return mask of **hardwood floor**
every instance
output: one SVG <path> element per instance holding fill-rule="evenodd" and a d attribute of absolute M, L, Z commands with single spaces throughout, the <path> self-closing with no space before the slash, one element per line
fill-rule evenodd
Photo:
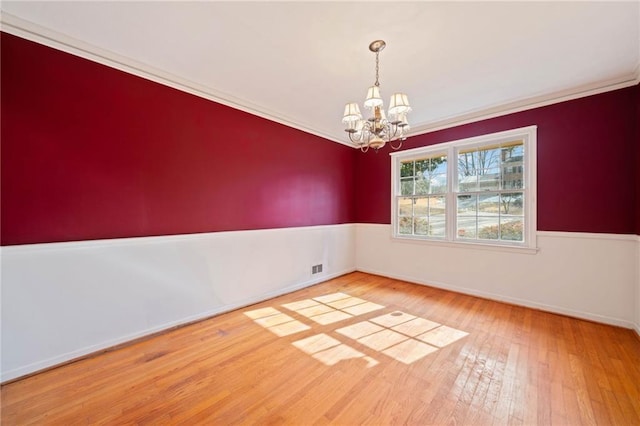
<path fill-rule="evenodd" d="M 47 424 L 363 424 L 482 424 L 640 425 L 640 341 L 633 331 L 565 317 L 357 272 L 281 297 L 191 325 L 130 345 L 2 386 L 2 425 Z"/>

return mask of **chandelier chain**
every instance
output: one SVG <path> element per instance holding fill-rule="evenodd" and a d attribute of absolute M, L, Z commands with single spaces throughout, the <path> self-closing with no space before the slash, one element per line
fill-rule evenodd
<path fill-rule="evenodd" d="M 379 88 L 379 52 L 377 51 L 375 52 L 376 56 L 376 58 L 375 65 L 376 63 L 375 69 L 375 73 L 376 77 L 375 82 L 375 86 L 378 86 Z"/>

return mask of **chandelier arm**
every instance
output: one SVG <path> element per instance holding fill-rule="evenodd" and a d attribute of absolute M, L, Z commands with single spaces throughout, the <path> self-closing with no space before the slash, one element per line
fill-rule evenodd
<path fill-rule="evenodd" d="M 361 133 L 360 137 L 358 137 L 354 138 L 353 136 L 354 132 L 348 132 L 349 138 L 352 143 L 357 144 L 361 142 L 363 138 L 363 134 Z"/>
<path fill-rule="evenodd" d="M 363 143 L 367 145 L 371 136 L 372 130 L 369 122 L 364 122 L 363 125 L 361 132 L 360 138 L 359 140 Z"/>
<path fill-rule="evenodd" d="M 396 147 L 391 140 L 389 143 L 391 147 L 393 150 L 397 150 L 401 148 L 402 146 L 403 139 L 399 139 L 395 140 L 400 142 L 399 143 Z"/>
<path fill-rule="evenodd" d="M 389 141 L 390 143 L 392 139 L 395 138 L 398 132 L 398 128 L 397 124 L 390 123 L 389 125 L 388 123 L 389 129 L 388 137 Z"/>

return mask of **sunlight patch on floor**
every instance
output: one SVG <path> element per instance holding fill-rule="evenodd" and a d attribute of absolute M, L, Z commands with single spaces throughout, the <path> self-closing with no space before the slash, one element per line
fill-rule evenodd
<path fill-rule="evenodd" d="M 364 321 L 352 325 L 335 330 L 336 332 L 344 335 L 353 339 L 358 339 L 365 336 L 370 335 L 376 332 L 383 330 L 384 328 L 372 323 L 368 321 Z"/>
<path fill-rule="evenodd" d="M 468 333 L 449 327 L 443 325 L 433 330 L 421 335 L 415 337 L 420 340 L 435 346 L 441 348 L 450 344 L 468 335 Z"/>
<path fill-rule="evenodd" d="M 361 304 L 366 302 L 365 300 L 355 297 L 349 297 L 342 299 L 332 302 L 328 302 L 327 305 L 337 309 L 341 309 L 355 305 Z"/>
<path fill-rule="evenodd" d="M 263 308 L 251 311 L 249 311 L 245 312 L 245 315 L 252 319 L 255 319 L 267 317 L 273 315 L 278 314 L 281 312 L 271 307 L 266 307 L 268 308 Z"/>
<path fill-rule="evenodd" d="M 313 316 L 335 311 L 334 309 L 325 305 L 319 304 L 317 305 L 308 307 L 298 310 L 293 310 L 301 315 L 305 316 L 305 317 L 309 318 L 313 317 Z"/>
<path fill-rule="evenodd" d="M 399 324 L 390 328 L 393 330 L 400 332 L 409 336 L 414 337 L 425 332 L 440 326 L 441 324 L 418 317 L 404 323 Z"/>
<path fill-rule="evenodd" d="M 357 340 L 359 343 L 377 351 L 381 351 L 396 344 L 408 339 L 408 337 L 401 334 L 388 329 L 383 329 L 383 330 L 367 336 L 361 338 Z"/>
<path fill-rule="evenodd" d="M 317 323 L 323 325 L 331 324 L 371 312 L 384 308 L 384 306 L 370 302 L 360 298 L 351 296 L 344 293 L 339 292 L 313 298 L 285 304 L 281 305 L 285 308 L 304 316 Z"/>
<path fill-rule="evenodd" d="M 382 353 L 405 364 L 410 364 L 438 350 L 437 348 L 424 343 L 419 342 L 413 339 L 409 339 L 382 351 Z"/>
<path fill-rule="evenodd" d="M 274 308 L 269 307 L 245 312 L 244 314 L 255 321 L 254 322 L 262 326 L 280 337 L 283 337 L 303 331 L 311 329 L 311 327 L 281 312 Z"/>
<path fill-rule="evenodd" d="M 313 298 L 315 300 L 322 303 L 328 303 L 336 301 L 342 299 L 347 298 L 352 296 L 349 295 L 344 293 L 339 292 L 317 297 Z"/>
<path fill-rule="evenodd" d="M 384 306 L 371 302 L 367 302 L 360 304 L 343 308 L 342 309 L 343 311 L 355 316 L 362 315 L 380 309 L 384 308 Z"/>
<path fill-rule="evenodd" d="M 332 330 L 336 334 L 353 340 L 358 344 L 408 365 L 468 335 L 469 333 L 401 311 L 394 311 L 370 319 Z M 322 326 L 329 325 L 385 308 L 386 307 L 345 293 L 339 292 L 284 304 L 282 307 Z M 328 366 L 334 365 L 343 360 L 361 359 L 367 362 L 367 368 L 377 365 L 379 361 L 352 347 L 340 340 L 325 333 L 320 333 L 292 342 L 292 345 Z M 312 329 L 312 327 L 272 307 L 268 307 L 245 312 L 245 315 L 261 326 L 282 337 Z"/>
<path fill-rule="evenodd" d="M 367 368 L 377 365 L 378 361 L 335 339 L 323 333 L 291 343 L 296 347 L 328 366 L 334 365 L 341 361 L 351 359 L 361 358 L 367 361 Z"/>
<path fill-rule="evenodd" d="M 353 317 L 353 316 L 344 312 L 338 311 L 332 311 L 334 312 L 329 312 L 311 317 L 310 319 L 322 325 L 332 324 Z"/>
<path fill-rule="evenodd" d="M 395 311 L 368 320 L 335 330 L 338 333 L 353 339 L 357 342 L 406 364 L 410 364 L 467 335 L 468 333 L 422 318 L 400 311 Z"/>
<path fill-rule="evenodd" d="M 384 327 L 392 327 L 399 324 L 404 323 L 408 321 L 416 318 L 415 316 L 398 311 L 394 311 L 394 312 L 374 318 L 369 321 L 380 325 Z"/>

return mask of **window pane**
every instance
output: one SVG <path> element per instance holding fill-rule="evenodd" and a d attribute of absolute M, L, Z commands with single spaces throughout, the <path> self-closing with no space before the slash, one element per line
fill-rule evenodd
<path fill-rule="evenodd" d="M 430 217 L 429 228 L 429 235 L 435 237 L 445 237 L 445 220 L 443 216 Z"/>
<path fill-rule="evenodd" d="M 523 166 L 521 162 L 517 162 L 515 163 L 503 163 L 502 173 L 502 184 L 504 189 L 519 189 L 523 188 L 524 177 L 523 170 Z"/>
<path fill-rule="evenodd" d="M 461 151 L 458 155 L 458 164 L 459 182 L 462 182 L 462 178 L 477 175 L 478 161 L 478 154 L 476 150 L 472 151 Z"/>
<path fill-rule="evenodd" d="M 472 217 L 458 217 L 457 222 L 457 235 L 459 238 L 472 239 L 476 239 L 476 216 Z"/>
<path fill-rule="evenodd" d="M 482 169 L 486 170 L 491 169 L 499 169 L 501 161 L 501 149 L 496 147 L 496 148 L 487 149 L 479 150 L 477 156 L 478 154 L 478 159 L 477 168 L 478 170 Z"/>
<path fill-rule="evenodd" d="M 500 168 L 491 168 L 489 169 L 483 169 L 479 170 L 480 174 L 478 177 L 478 184 L 479 190 L 498 190 L 500 183 Z"/>
<path fill-rule="evenodd" d="M 459 187 L 459 192 L 471 192 L 477 190 L 477 175 L 459 175 L 458 179 Z"/>
<path fill-rule="evenodd" d="M 442 155 L 444 156 L 435 157 L 431 159 L 431 164 L 430 169 L 433 173 L 438 174 L 445 174 L 446 176 L 447 168 L 447 160 L 446 155 Z"/>
<path fill-rule="evenodd" d="M 487 215 L 488 214 L 494 214 L 497 216 L 499 212 L 499 194 L 494 193 L 492 194 L 482 194 L 478 196 L 478 210 L 479 214 Z"/>
<path fill-rule="evenodd" d="M 521 140 L 520 142 L 512 143 L 508 144 L 502 147 L 502 163 L 509 162 L 518 161 L 522 161 L 524 157 L 524 146 Z"/>
<path fill-rule="evenodd" d="M 520 189 L 524 187 L 524 182 L 523 173 L 524 169 L 523 165 L 524 157 L 524 147 L 522 142 L 515 142 L 502 147 L 502 152 L 501 156 L 502 164 L 502 189 Z"/>
<path fill-rule="evenodd" d="M 508 215 L 523 215 L 524 212 L 523 207 L 523 192 L 517 192 L 515 193 L 505 193 L 501 194 L 500 199 L 501 214 Z"/>
<path fill-rule="evenodd" d="M 446 156 L 434 157 L 415 161 L 415 171 L 416 175 L 415 188 L 415 195 L 425 195 L 433 193 L 439 193 L 446 192 L 447 183 Z"/>
<path fill-rule="evenodd" d="M 405 178 L 401 179 L 401 191 L 400 195 L 413 195 L 414 193 L 414 179 L 412 178 Z"/>
<path fill-rule="evenodd" d="M 415 163 L 415 175 L 418 176 L 424 176 L 425 172 L 428 171 L 429 167 L 430 160 L 428 159 L 423 159 L 421 160 L 417 160 Z"/>
<path fill-rule="evenodd" d="M 413 219 L 410 217 L 400 217 L 399 220 L 399 228 L 398 230 L 399 234 L 411 235 L 413 230 Z"/>
<path fill-rule="evenodd" d="M 514 241 L 523 241 L 523 221 L 522 217 L 516 217 L 502 216 L 501 219 L 500 234 L 501 232 L 501 240 Z"/>
<path fill-rule="evenodd" d="M 403 177 L 409 177 L 414 176 L 414 163 L 413 161 L 409 161 L 407 162 L 401 162 L 400 172 L 400 176 Z"/>
<path fill-rule="evenodd" d="M 430 179 L 430 193 L 445 193 L 447 190 L 447 174 L 433 173 Z"/>
<path fill-rule="evenodd" d="M 428 221 L 426 217 L 417 217 L 415 218 L 414 219 L 414 231 L 416 235 L 428 235 Z"/>
<path fill-rule="evenodd" d="M 415 199 L 414 210 L 414 215 L 417 216 L 427 216 L 428 214 L 428 199 L 426 198 L 417 198 Z"/>
<path fill-rule="evenodd" d="M 398 201 L 398 214 L 401 216 L 412 216 L 413 214 L 413 199 L 411 198 L 399 198 Z"/>
<path fill-rule="evenodd" d="M 427 195 L 429 192 L 429 182 L 427 178 L 425 178 L 421 173 L 420 175 L 416 177 L 415 184 L 415 195 Z"/>
<path fill-rule="evenodd" d="M 498 190 L 500 186 L 501 172 L 500 168 L 501 162 L 501 150 L 499 146 L 495 145 L 490 148 L 477 150 L 479 149 L 463 150 L 458 153 L 458 187 L 460 192 L 470 192 L 480 190 Z"/>
<path fill-rule="evenodd" d="M 457 200 L 457 209 L 458 215 L 471 215 L 475 217 L 477 209 L 477 195 L 458 195 Z"/>
<path fill-rule="evenodd" d="M 491 217 L 480 216 L 478 219 L 478 238 L 481 239 L 497 240 L 499 237 L 499 221 L 498 217 Z"/>
<path fill-rule="evenodd" d="M 429 213 L 430 217 L 439 216 L 445 216 L 446 198 L 443 196 L 435 196 L 429 198 Z"/>

